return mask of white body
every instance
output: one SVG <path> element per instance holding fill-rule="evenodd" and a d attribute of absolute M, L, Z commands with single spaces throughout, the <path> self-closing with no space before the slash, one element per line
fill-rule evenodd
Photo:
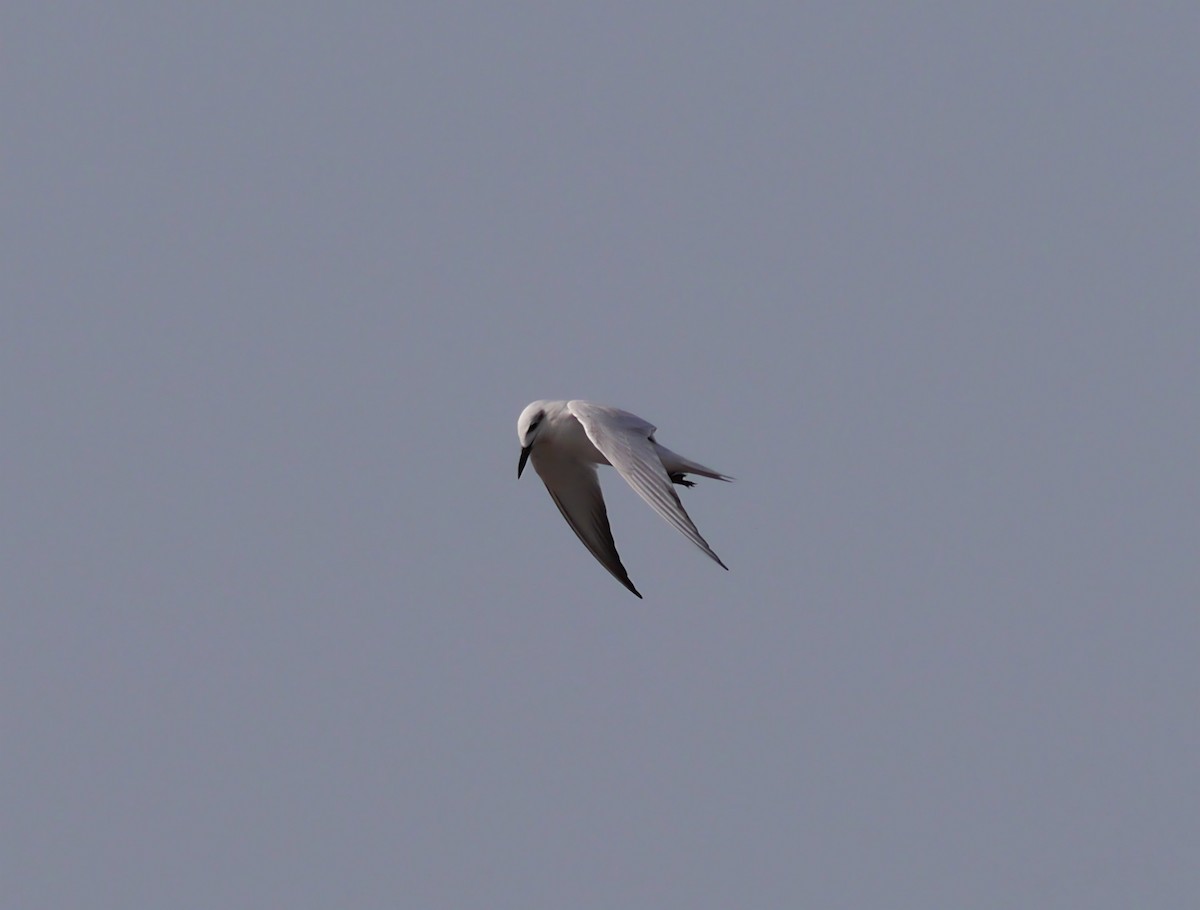
<path fill-rule="evenodd" d="M 727 568 L 699 533 L 681 504 L 672 484 L 693 485 L 683 477 L 689 473 L 726 481 L 732 479 L 663 447 L 654 439 L 655 427 L 638 416 L 619 409 L 580 400 L 563 401 L 534 401 L 520 415 L 517 429 L 522 448 L 518 477 L 529 458 L 566 521 L 597 560 L 636 596 L 642 597 L 632 584 L 616 550 L 596 472 L 596 464 L 611 464 L 647 503 L 723 568 Z"/>

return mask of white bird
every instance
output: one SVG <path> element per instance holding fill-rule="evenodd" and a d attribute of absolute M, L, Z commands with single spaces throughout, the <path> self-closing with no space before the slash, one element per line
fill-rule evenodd
<path fill-rule="evenodd" d="M 583 544 L 607 570 L 635 595 L 642 597 L 632 583 L 615 547 L 595 466 L 606 463 L 614 467 L 632 488 L 657 512 L 723 568 L 729 569 L 703 539 L 684 509 L 672 485 L 695 486 L 684 476 L 689 473 L 729 482 L 732 478 L 685 458 L 655 442 L 656 427 L 632 413 L 604 405 L 578 400 L 562 401 L 535 401 L 525 408 L 518 419 L 517 432 L 522 447 L 518 467 L 518 479 L 530 459 L 556 505 Z"/>

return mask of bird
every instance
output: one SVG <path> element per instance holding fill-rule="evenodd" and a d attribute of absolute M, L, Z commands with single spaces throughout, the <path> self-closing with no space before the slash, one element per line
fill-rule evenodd
<path fill-rule="evenodd" d="M 518 480 L 529 460 L 566 522 L 601 565 L 638 598 L 643 598 L 630 579 L 615 546 L 597 474 L 597 465 L 611 465 L 647 504 L 725 570 L 729 569 L 703 538 L 681 504 L 673 485 L 689 488 L 696 484 L 685 476 L 691 474 L 728 482 L 733 478 L 684 457 L 659 444 L 655 439 L 656 427 L 639 416 L 617 408 L 583 400 L 537 400 L 526 406 L 518 418 L 517 433 L 521 448 L 517 472 Z"/>

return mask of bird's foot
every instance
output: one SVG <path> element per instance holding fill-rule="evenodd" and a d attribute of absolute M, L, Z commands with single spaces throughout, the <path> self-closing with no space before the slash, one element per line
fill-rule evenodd
<path fill-rule="evenodd" d="M 695 487 L 695 482 L 691 481 L 685 479 L 685 472 L 676 472 L 669 475 L 671 482 L 688 488 Z"/>

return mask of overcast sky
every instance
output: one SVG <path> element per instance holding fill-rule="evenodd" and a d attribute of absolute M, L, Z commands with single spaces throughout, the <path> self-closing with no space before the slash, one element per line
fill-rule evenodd
<path fill-rule="evenodd" d="M 1192 4 L 511 3 L 501 4 L 60 4 L 11 2 L 4 13 L 0 367 L 3 491 L 0 638 L 0 904 L 14 908 L 948 908 L 1181 908 L 1200 897 L 1200 486 L 1200 57 L 1200 11 Z M 611 578 L 577 542 L 533 473 L 517 481 L 516 416 L 531 399 L 576 397 L 628 408 L 656 424 L 664 444 L 738 479 L 681 491 L 692 518 L 732 571 L 717 568 L 604 468 L 613 533 L 642 602 Z"/>

